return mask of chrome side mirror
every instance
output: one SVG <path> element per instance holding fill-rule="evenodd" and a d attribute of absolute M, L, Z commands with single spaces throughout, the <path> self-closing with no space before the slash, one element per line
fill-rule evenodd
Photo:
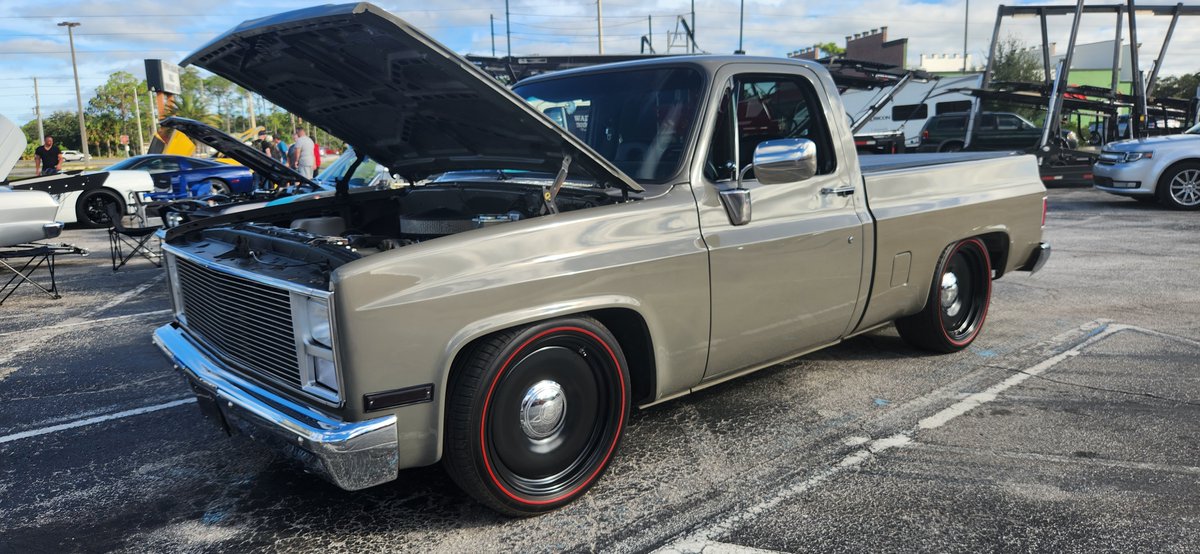
<path fill-rule="evenodd" d="M 756 147 L 753 157 L 753 169 L 757 180 L 760 184 L 767 185 L 797 182 L 809 179 L 815 175 L 817 170 L 817 146 L 812 140 L 789 138 L 763 141 Z"/>

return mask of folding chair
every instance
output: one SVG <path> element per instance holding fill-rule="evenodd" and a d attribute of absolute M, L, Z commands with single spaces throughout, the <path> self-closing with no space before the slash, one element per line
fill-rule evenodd
<path fill-rule="evenodd" d="M 136 227 L 128 227 L 124 225 L 124 219 L 117 204 L 106 204 L 106 210 L 113 225 L 108 231 L 112 264 L 112 268 L 114 272 L 122 267 L 137 255 L 148 260 L 157 267 L 161 267 L 161 256 L 155 236 L 161 225 Z"/>
<path fill-rule="evenodd" d="M 23 284 L 27 283 L 39 289 L 53 299 L 61 298 L 57 290 L 55 275 L 55 256 L 56 252 L 51 246 L 37 245 L 21 245 L 10 249 L 0 250 L 0 268 L 6 273 L 11 271 L 12 275 L 0 289 L 0 306 Z M 47 269 L 49 280 L 49 288 L 34 280 L 34 274 L 43 266 Z M 16 262 L 10 265 L 9 260 L 21 259 L 25 258 L 24 263 Z M 19 268 L 13 264 L 19 264 Z"/>

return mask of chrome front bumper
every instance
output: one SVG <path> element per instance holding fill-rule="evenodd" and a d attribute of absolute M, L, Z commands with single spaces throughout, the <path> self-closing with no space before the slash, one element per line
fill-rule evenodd
<path fill-rule="evenodd" d="M 345 490 L 357 490 L 397 479 L 399 457 L 396 419 L 394 415 L 358 422 L 342 422 L 265 389 L 230 371 L 220 362 L 206 354 L 204 348 L 172 322 L 156 330 L 152 339 L 188 380 L 204 413 L 214 419 L 227 430 L 267 442 L 303 464 L 307 470 L 318 474 Z"/>
<path fill-rule="evenodd" d="M 51 239 L 60 236 L 64 226 L 64 224 L 60 222 L 54 222 L 52 223 L 43 224 L 42 228 L 44 239 Z"/>

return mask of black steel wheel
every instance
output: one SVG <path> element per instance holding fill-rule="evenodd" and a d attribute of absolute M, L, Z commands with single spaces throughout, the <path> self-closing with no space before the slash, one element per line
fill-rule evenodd
<path fill-rule="evenodd" d="M 620 441 L 630 407 L 630 386 L 626 362 L 614 337 L 598 321 L 585 317 L 557 319 L 494 335 L 478 342 L 460 358 L 448 387 L 444 464 L 455 483 L 482 503 L 505 515 L 528 516 L 556 509 L 583 495 L 605 471 Z"/>
<path fill-rule="evenodd" d="M 1156 192 L 1159 200 L 1162 204 L 1174 209 L 1185 210 L 1195 210 L 1200 209 L 1200 163 L 1192 162 L 1184 162 L 1172 166 L 1165 171 L 1159 181 Z"/>
<path fill-rule="evenodd" d="M 956 352 L 969 346 L 979 334 L 985 321 L 990 301 L 991 285 L 991 266 L 987 249 L 980 239 L 972 238 L 954 244 L 945 251 L 939 261 L 925 307 L 916 314 L 897 320 L 896 325 L 903 340 L 916 347 L 940 353 Z"/>
<path fill-rule="evenodd" d="M 108 206 L 113 205 L 117 208 L 117 213 L 124 213 L 125 207 L 118 195 L 107 190 L 92 190 L 82 194 L 76 201 L 76 214 L 78 223 L 82 226 L 88 228 L 104 228 L 112 226 L 112 221 L 108 214 Z"/>

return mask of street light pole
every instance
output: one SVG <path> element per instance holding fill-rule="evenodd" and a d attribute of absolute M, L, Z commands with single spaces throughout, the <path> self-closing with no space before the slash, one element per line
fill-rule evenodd
<path fill-rule="evenodd" d="M 962 72 L 965 74 L 968 68 L 967 58 L 968 46 L 969 12 L 969 4 L 970 0 L 966 0 L 966 4 L 964 18 L 963 54 L 963 59 Z"/>
<path fill-rule="evenodd" d="M 131 94 L 135 110 L 135 115 L 137 130 L 137 135 L 138 143 L 136 155 L 141 155 L 143 152 L 144 146 L 142 126 L 140 116 L 140 108 L 136 90 L 133 90 Z"/>
<path fill-rule="evenodd" d="M 82 149 L 85 160 L 91 160 L 88 144 L 88 138 L 84 118 L 75 51 L 73 43 L 73 28 L 79 26 L 80 22 L 70 22 L 64 21 L 57 24 L 59 26 L 64 26 L 68 28 L 69 41 L 70 47 L 77 103 L 78 119 L 82 144 Z"/>

